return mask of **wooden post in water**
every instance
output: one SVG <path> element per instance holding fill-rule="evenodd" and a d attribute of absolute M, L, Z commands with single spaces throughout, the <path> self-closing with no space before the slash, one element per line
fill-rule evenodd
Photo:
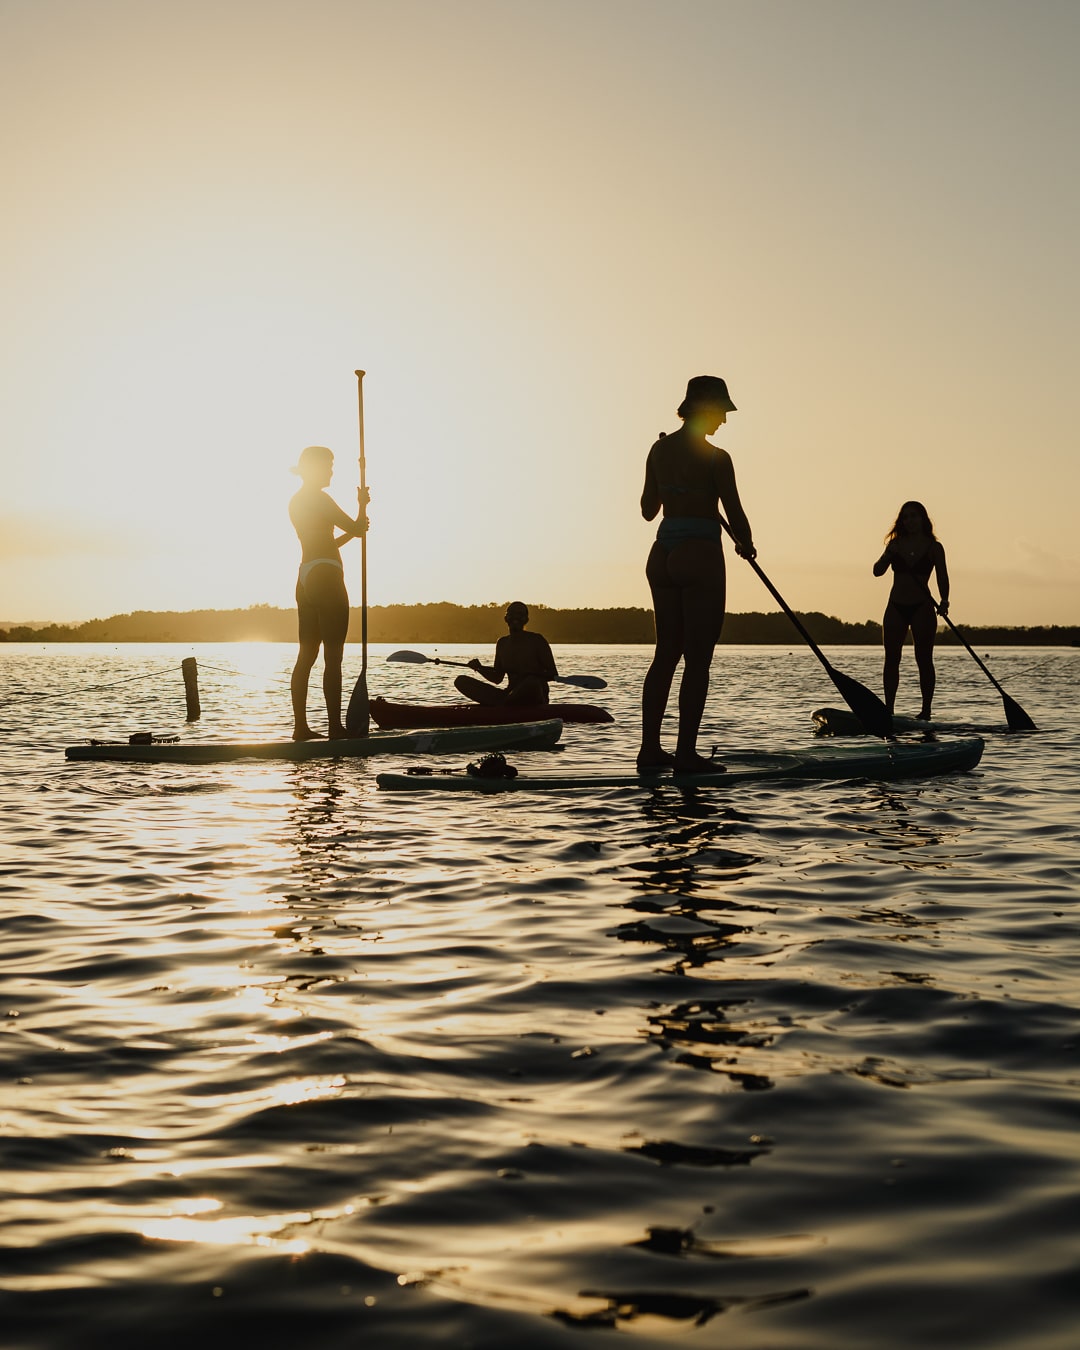
<path fill-rule="evenodd" d="M 183 660 L 181 666 L 184 681 L 187 710 L 187 721 L 200 720 L 201 712 L 198 685 L 197 663 L 195 657 L 190 657 Z"/>

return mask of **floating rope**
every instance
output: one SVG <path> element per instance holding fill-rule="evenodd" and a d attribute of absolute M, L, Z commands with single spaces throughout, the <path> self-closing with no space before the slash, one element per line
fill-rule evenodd
<path fill-rule="evenodd" d="M 26 699 L 49 699 L 65 697 L 82 692 L 88 692 L 110 687 L 133 681 L 158 677 L 167 673 L 175 677 L 175 668 L 171 666 L 167 672 L 163 670 L 150 672 L 142 675 L 132 676 L 109 682 L 51 693 L 9 693 L 4 696 L 9 699 L 21 698 Z"/>

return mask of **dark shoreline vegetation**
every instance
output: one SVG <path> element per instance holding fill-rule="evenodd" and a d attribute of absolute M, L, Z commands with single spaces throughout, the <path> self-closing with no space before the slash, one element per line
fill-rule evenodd
<path fill-rule="evenodd" d="M 245 609 L 174 612 L 142 611 L 79 623 L 0 628 L 0 642 L 130 642 L 134 643 L 289 642 L 296 641 L 296 610 L 257 605 Z M 467 606 L 444 603 L 368 607 L 368 640 L 373 643 L 493 643 L 504 631 L 505 603 Z M 530 625 L 554 643 L 652 644 L 653 611 L 644 608 L 558 609 L 532 604 Z M 726 644 L 798 644 L 802 641 L 783 612 L 728 614 L 721 641 Z M 963 633 L 983 645 L 1080 646 L 1080 625 L 1030 627 L 964 627 Z M 851 623 L 816 612 L 800 612 L 799 617 L 815 641 L 823 645 L 880 645 L 882 631 L 878 622 Z M 361 610 L 352 608 L 348 641 L 360 641 Z M 937 637 L 941 645 L 957 644 L 952 630 L 942 626 Z"/>

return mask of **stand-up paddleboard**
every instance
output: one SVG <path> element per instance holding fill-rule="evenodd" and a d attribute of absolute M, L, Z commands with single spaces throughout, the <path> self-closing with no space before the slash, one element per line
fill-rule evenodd
<path fill-rule="evenodd" d="M 871 734 L 855 714 L 848 709 L 821 708 L 814 711 L 811 715 L 817 731 L 827 735 L 862 735 Z M 893 730 L 900 733 L 939 730 L 944 729 L 941 724 L 893 713 Z"/>
<path fill-rule="evenodd" d="M 164 738 L 147 743 L 97 742 L 66 747 L 65 755 L 68 760 L 155 763 L 204 764 L 252 758 L 299 761 L 315 759 L 365 757 L 390 754 L 468 753 L 507 750 L 549 749 L 557 743 L 562 733 L 562 721 L 555 719 L 499 726 L 467 727 L 375 734 L 364 737 L 330 740 L 267 742 L 178 742 Z"/>
<path fill-rule="evenodd" d="M 887 743 L 869 747 L 848 745 L 826 746 L 813 750 L 772 753 L 742 752 L 725 755 L 726 771 L 695 774 L 675 774 L 667 770 L 645 773 L 587 773 L 533 774 L 524 769 L 512 777 L 487 777 L 466 773 L 379 773 L 375 781 L 383 790 L 499 792 L 589 790 L 617 788 L 650 789 L 671 785 L 679 788 L 730 787 L 751 782 L 864 778 L 886 780 L 937 775 L 968 770 L 978 765 L 985 745 L 981 738 L 971 738 L 920 743 Z"/>

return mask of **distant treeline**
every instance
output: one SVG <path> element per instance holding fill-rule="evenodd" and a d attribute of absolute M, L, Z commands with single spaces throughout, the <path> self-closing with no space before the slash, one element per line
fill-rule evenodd
<path fill-rule="evenodd" d="M 292 642 L 296 640 L 296 610 L 258 605 L 240 610 L 199 610 L 183 612 L 137 612 L 73 625 L 17 626 L 0 630 L 0 641 L 19 642 Z M 368 640 L 373 643 L 413 644 L 492 643 L 506 631 L 503 619 L 506 603 L 466 606 L 447 603 L 377 606 L 368 608 Z M 640 608 L 557 609 L 536 605 L 530 607 L 530 626 L 555 643 L 651 644 L 654 636 L 652 610 Z M 722 641 L 731 644 L 792 644 L 801 641 L 787 616 L 779 612 L 731 614 L 726 618 Z M 1080 626 L 1004 627 L 964 628 L 965 635 L 983 645 L 1080 645 Z M 881 629 L 877 622 L 850 623 L 814 611 L 798 615 L 816 642 L 825 645 L 881 643 Z M 361 610 L 351 610 L 350 641 L 360 641 Z M 947 644 L 957 641 L 948 627 L 939 631 L 939 642 Z"/>

